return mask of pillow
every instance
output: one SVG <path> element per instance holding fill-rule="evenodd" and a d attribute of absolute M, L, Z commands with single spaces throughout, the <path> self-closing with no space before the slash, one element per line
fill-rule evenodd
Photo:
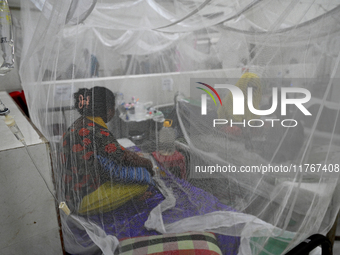
<path fill-rule="evenodd" d="M 148 189 L 148 185 L 130 184 L 115 184 L 108 182 L 106 182 L 93 192 L 89 194 L 83 198 L 80 206 L 78 212 L 80 214 L 88 214 L 88 215 L 100 213 L 104 213 L 115 209 L 121 206 L 135 197 L 143 195 Z"/>
<path fill-rule="evenodd" d="M 150 174 L 147 170 L 146 168 L 140 167 L 132 167 L 120 166 L 118 165 L 113 161 L 109 159 L 99 155 L 98 154 L 97 158 L 100 164 L 104 169 L 105 171 L 109 172 L 111 177 L 115 180 L 122 183 L 132 183 L 145 184 L 154 185 L 154 182 Z"/>
<path fill-rule="evenodd" d="M 219 247 L 216 239 L 214 234 L 206 232 L 187 232 L 189 233 L 173 234 L 166 234 L 153 236 L 139 237 L 126 239 L 121 241 L 118 249 L 119 255 L 188 255 L 223 255 Z"/>

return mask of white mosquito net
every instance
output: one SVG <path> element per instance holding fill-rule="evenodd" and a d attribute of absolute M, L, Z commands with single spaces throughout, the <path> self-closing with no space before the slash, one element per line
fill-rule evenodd
<path fill-rule="evenodd" d="M 22 2 L 23 46 L 20 65 L 20 74 L 32 120 L 50 142 L 57 202 L 64 202 L 72 212 L 68 215 L 61 212 L 62 228 L 66 251 L 72 254 L 112 254 L 119 249 L 119 241 L 126 238 L 193 231 L 214 232 L 220 248 L 224 254 L 284 254 L 310 235 L 317 233 L 326 234 L 333 225 L 339 210 L 338 186 L 340 157 L 339 78 L 340 2 L 336 1 L 218 0 L 195 1 L 181 0 L 164 1 L 152 0 L 110 1 L 106 0 L 66 1 L 49 0 L 41 1 L 26 1 Z"/>

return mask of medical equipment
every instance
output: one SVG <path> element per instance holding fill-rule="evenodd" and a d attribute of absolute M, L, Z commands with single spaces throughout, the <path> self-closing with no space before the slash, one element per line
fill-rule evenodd
<path fill-rule="evenodd" d="M 175 151 L 175 143 L 176 137 L 175 130 L 171 127 L 173 122 L 172 120 L 166 119 L 164 122 L 162 129 L 159 132 L 159 150 L 162 155 L 167 155 L 165 156 L 172 155 Z"/>
<path fill-rule="evenodd" d="M 1 54 L 0 62 L 0 76 L 4 75 L 12 69 L 14 68 L 14 45 L 13 41 L 12 20 L 11 15 L 8 4 L 7 0 L 5 0 L 0 2 L 0 56 Z"/>

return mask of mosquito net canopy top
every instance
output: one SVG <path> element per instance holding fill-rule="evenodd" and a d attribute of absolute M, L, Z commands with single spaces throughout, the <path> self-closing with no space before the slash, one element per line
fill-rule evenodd
<path fill-rule="evenodd" d="M 305 1 L 247 0 L 231 1 L 213 0 L 199 1 L 175 0 L 171 1 L 149 0 L 126 1 L 90 0 L 82 1 L 32 0 L 22 2 L 22 22 L 23 42 L 20 63 L 20 75 L 29 106 L 31 119 L 50 142 L 57 203 L 64 202 L 70 210 L 70 215 L 61 213 L 62 227 L 66 251 L 73 254 L 112 254 L 116 251 L 123 251 L 122 239 L 194 231 L 213 233 L 223 254 L 284 254 L 310 235 L 317 233 L 326 234 L 332 226 L 339 211 L 338 185 L 340 157 L 339 79 L 340 43 L 340 1 Z"/>

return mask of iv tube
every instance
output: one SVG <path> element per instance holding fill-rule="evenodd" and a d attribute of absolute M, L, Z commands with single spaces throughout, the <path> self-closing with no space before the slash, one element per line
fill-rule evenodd
<path fill-rule="evenodd" d="M 24 139 L 24 137 L 22 133 L 16 123 L 13 117 L 9 115 L 6 115 L 5 118 L 5 123 L 9 128 L 18 140 L 23 143 L 25 142 Z"/>
<path fill-rule="evenodd" d="M 0 76 L 3 76 L 14 68 L 14 47 L 12 25 L 12 20 L 7 0 L 2 0 L 4 1 L 0 1 L 0 40 Z M 47 182 L 38 167 L 32 155 L 29 151 L 23 135 L 16 123 L 13 117 L 9 115 L 10 111 L 3 103 L 0 99 L 0 116 L 5 116 L 4 122 L 9 128 L 15 136 L 24 146 L 28 154 L 36 168 L 39 174 L 42 178 L 48 190 L 57 202 L 59 201 L 48 185 Z M 68 208 L 65 202 L 61 209 L 67 212 Z"/>
<path fill-rule="evenodd" d="M 38 167 L 34 159 L 32 154 L 29 151 L 26 144 L 25 139 L 22 133 L 16 123 L 13 117 L 9 115 L 6 115 L 5 118 L 5 123 L 9 128 L 15 136 L 24 146 L 28 154 L 37 170 L 40 175 L 45 183 L 46 186 L 48 190 L 54 198 L 57 202 L 58 200 L 48 185 L 46 181 Z"/>

